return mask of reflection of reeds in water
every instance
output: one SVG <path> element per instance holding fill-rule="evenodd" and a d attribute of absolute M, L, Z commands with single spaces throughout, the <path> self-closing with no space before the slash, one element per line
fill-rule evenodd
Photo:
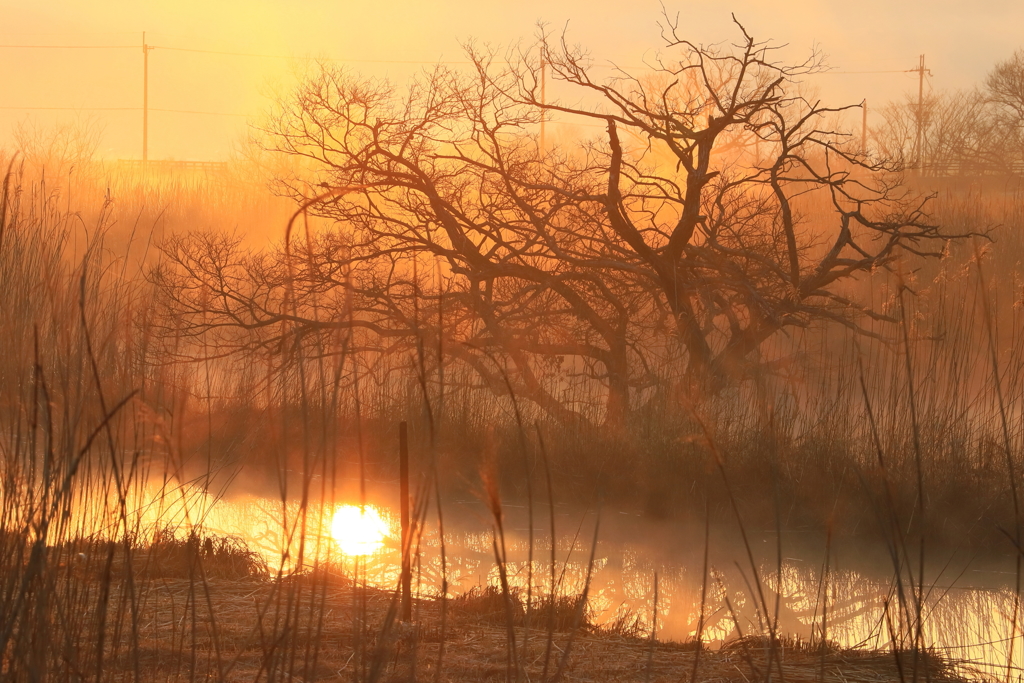
<path fill-rule="evenodd" d="M 1012 335 L 1009 367 L 1000 354 L 995 312 L 985 312 L 992 380 L 980 381 L 969 327 L 947 317 L 946 346 L 924 359 L 921 323 L 906 310 L 902 355 L 881 370 L 847 365 L 837 372 L 845 393 L 818 413 L 799 414 L 799 400 L 767 390 L 692 406 L 693 418 L 673 418 L 695 433 L 639 427 L 636 450 L 614 435 L 588 435 L 539 423 L 514 397 L 468 400 L 468 390 L 431 377 L 431 350 L 419 345 L 402 407 L 410 415 L 421 465 L 414 487 L 412 532 L 404 548 L 394 542 L 375 557 L 342 557 L 327 531 L 337 503 L 365 503 L 371 444 L 387 444 L 396 399 L 381 375 L 398 369 L 360 365 L 345 338 L 334 348 L 299 349 L 259 398 L 268 438 L 277 496 L 225 496 L 236 470 L 214 447 L 214 421 L 229 413 L 213 388 L 245 390 L 264 381 L 226 363 L 171 363 L 165 352 L 187 357 L 198 340 L 156 341 L 147 289 L 103 236 L 117 206 L 98 210 L 88 243 L 73 245 L 80 218 L 44 186 L 25 185 L 8 173 L 0 206 L 0 290 L 4 296 L 0 456 L 0 664 L 10 680 L 148 680 L 157 673 L 167 680 L 447 679 L 480 675 L 472 638 L 498 660 L 491 677 L 554 680 L 587 668 L 602 627 L 608 643 L 631 645 L 642 679 L 678 655 L 682 677 L 717 676 L 723 662 L 700 646 L 708 641 L 736 640 L 724 654 L 760 676 L 799 679 L 794 657 L 824 678 L 839 656 L 829 643 L 901 651 L 889 661 L 906 678 L 942 678 L 930 648 L 942 645 L 952 657 L 982 658 L 993 676 L 1020 664 L 1018 590 L 948 590 L 926 578 L 922 560 L 937 524 L 935 497 L 954 496 L 957 476 L 970 474 L 975 490 L 1015 490 L 1021 428 L 1021 339 Z M 622 546 L 598 545 L 596 513 L 576 533 L 555 524 L 556 495 L 606 486 L 606 509 L 642 477 L 671 479 L 683 470 L 702 520 L 729 504 L 745 533 L 752 518 L 771 519 L 778 531 L 788 495 L 806 498 L 816 511 L 846 503 L 824 491 L 799 491 L 806 479 L 862 484 L 879 515 L 858 515 L 879 527 L 893 563 L 891 581 L 883 584 L 852 571 L 802 569 L 778 556 L 766 563 L 745 548 L 741 566 L 698 571 L 639 561 L 637 548 L 622 563 L 608 561 Z M 483 487 L 494 531 L 476 539 L 443 529 L 452 468 L 466 459 L 449 444 L 488 422 L 495 456 Z M 397 586 L 403 552 L 413 559 L 416 599 L 411 624 L 399 621 Z M 502 503 L 520 483 L 527 508 L 527 535 L 510 528 Z M 572 468 L 592 447 L 596 467 Z M 966 316 L 949 294 L 936 305 Z M 962 285 L 977 296 L 986 293 L 980 278 Z M 340 501 L 343 475 L 358 481 Z M 682 453 L 693 461 L 692 471 L 673 465 Z M 359 466 L 339 472 L 339 453 Z M 691 641 L 672 652 L 666 640 Z M 670 495 L 652 484 L 652 499 Z M 456 415 L 476 417 L 453 425 Z"/>

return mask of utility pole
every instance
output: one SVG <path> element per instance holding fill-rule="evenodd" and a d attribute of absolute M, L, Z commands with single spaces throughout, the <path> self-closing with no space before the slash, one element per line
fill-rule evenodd
<path fill-rule="evenodd" d="M 143 167 L 144 169 L 148 161 L 148 54 L 153 48 L 146 43 L 146 35 L 144 31 L 142 34 L 142 49 L 144 58 L 143 63 L 143 110 L 142 133 L 142 155 Z"/>
<path fill-rule="evenodd" d="M 915 69 L 908 70 L 911 72 L 917 72 L 919 76 L 919 91 L 917 113 L 916 147 L 915 150 L 915 164 L 918 169 L 918 173 L 921 174 L 923 169 L 923 134 L 924 112 L 923 93 L 924 79 L 926 74 L 930 76 L 932 72 L 925 68 L 925 55 L 921 54 L 919 60 L 919 66 Z"/>
<path fill-rule="evenodd" d="M 862 144 L 862 153 L 867 153 L 867 127 L 868 107 L 866 97 L 862 103 L 862 134 L 861 138 Z"/>
<path fill-rule="evenodd" d="M 542 105 L 540 116 L 540 149 L 542 156 L 546 150 L 546 110 L 543 105 L 546 105 L 546 75 L 547 65 L 546 60 L 542 53 L 540 62 L 541 70 L 541 105 Z"/>

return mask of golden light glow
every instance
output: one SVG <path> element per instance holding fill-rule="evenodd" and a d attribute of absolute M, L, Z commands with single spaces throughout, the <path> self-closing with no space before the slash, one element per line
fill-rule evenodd
<path fill-rule="evenodd" d="M 370 506 L 342 505 L 335 511 L 331 524 L 331 535 L 345 555 L 367 555 L 379 550 L 390 530 L 388 525 L 377 508 Z"/>

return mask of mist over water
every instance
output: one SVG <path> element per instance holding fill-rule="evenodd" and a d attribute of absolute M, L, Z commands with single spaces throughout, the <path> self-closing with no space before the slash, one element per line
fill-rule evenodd
<path fill-rule="evenodd" d="M 576 595 L 588 590 L 587 622 L 598 627 L 649 635 L 657 608 L 657 639 L 684 643 L 700 633 L 711 648 L 719 648 L 746 634 L 765 633 L 771 624 L 793 642 L 811 642 L 823 636 L 842 647 L 881 650 L 891 647 L 896 633 L 915 617 L 901 611 L 896 592 L 918 590 L 903 578 L 897 582 L 890 558 L 862 539 L 828 539 L 814 530 L 790 530 L 779 539 L 774 530 L 754 524 L 746 530 L 751 554 L 731 521 L 716 521 L 706 542 L 701 522 L 659 522 L 614 509 L 572 510 L 557 504 L 554 517 L 558 536 L 554 569 L 556 594 Z M 197 523 L 205 533 L 240 539 L 261 554 L 272 572 L 298 573 L 322 565 L 338 576 L 352 575 L 359 583 L 391 591 L 398 585 L 402 561 L 399 521 L 395 510 L 380 502 L 366 505 L 372 517 L 384 520 L 380 544 L 344 545 L 337 531 L 355 522 L 350 503 L 313 506 L 303 512 L 297 504 L 243 495 L 215 501 L 198 490 L 180 491 L 177 504 L 150 488 L 142 500 L 163 500 L 160 506 L 140 504 L 137 521 L 139 530 L 173 529 L 185 535 Z M 1015 601 L 1012 557 L 975 557 L 958 549 L 942 549 L 927 564 L 924 583 L 927 646 L 958 660 L 972 662 L 983 674 L 999 676 L 1010 653 L 1011 631 L 1008 619 Z M 445 565 L 442 571 L 437 523 L 428 519 L 416 541 L 414 595 L 436 599 L 445 575 L 449 599 L 501 586 L 493 543 L 500 542 L 485 505 L 480 500 L 454 500 L 446 503 Z M 505 566 L 513 592 L 524 600 L 528 588 L 535 598 L 551 593 L 550 511 L 540 504 L 534 512 L 534 543 L 530 547 L 528 505 L 504 504 Z M 534 628 L 544 631 L 546 615 L 540 606 L 533 612 Z M 377 488 L 373 500 L 394 500 L 398 493 Z M 602 522 L 591 564 L 591 542 L 598 516 Z M 708 545 L 708 575 L 703 577 L 705 541 Z M 1021 656 L 1021 643 L 1015 639 L 1013 659 Z M 304 538 L 289 530 L 305 528 Z M 94 524 L 77 515 L 81 525 Z"/>
<path fill-rule="evenodd" d="M 596 55 L 547 29 L 509 49 L 469 41 L 425 70 L 416 50 L 440 48 L 416 31 L 450 16 L 458 4 L 370 25 L 365 7 L 347 16 L 345 50 L 367 68 L 302 54 L 327 44 L 330 20 L 305 29 L 299 12 L 265 3 L 238 21 L 250 47 L 211 46 L 200 36 L 152 32 L 142 53 L 131 42 L 5 47 L 42 52 L 0 87 L 64 111 L 61 96 L 82 105 L 79 118 L 24 118 L 0 144 L 0 674 L 12 680 L 350 680 L 726 680 L 844 680 L 911 681 L 1010 680 L 1024 661 L 1021 603 L 1024 491 L 1024 55 L 991 17 L 964 20 L 1000 51 L 957 89 L 937 87 L 948 53 L 841 75 L 902 78 L 899 91 L 846 107 L 821 51 L 765 42 L 765 12 L 745 5 L 762 25 L 663 12 L 652 44 L 629 16 L 613 26 L 600 6 L 582 12 Z M 110 103 L 109 120 L 91 116 L 90 85 L 44 87 L 64 63 L 48 50 L 128 50 L 153 64 L 144 159 L 135 158 L 137 107 Z M 792 27 L 801 40 L 820 28 L 848 60 L 861 15 L 842 27 L 825 5 Z M 101 77 L 121 97 L 135 97 L 128 66 Z M 374 42 L 388 24 L 409 58 Z M 230 116 L 231 125 L 186 124 L 180 116 Z M 98 52 L 76 64 L 84 75 L 105 71 Z M 27 25 L 47 12 L 20 8 L 11 16 Z M 269 97 L 252 94 L 259 77 L 275 82 Z M 891 45 L 877 59 L 904 59 Z"/>

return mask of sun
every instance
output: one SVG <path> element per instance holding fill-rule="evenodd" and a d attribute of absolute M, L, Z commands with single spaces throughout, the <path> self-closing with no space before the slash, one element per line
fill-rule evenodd
<path fill-rule="evenodd" d="M 344 554 L 357 556 L 372 554 L 381 548 L 390 530 L 388 524 L 382 517 L 379 510 L 375 507 L 367 505 L 362 508 L 356 505 L 341 505 L 336 509 L 331 524 L 331 534 Z"/>

